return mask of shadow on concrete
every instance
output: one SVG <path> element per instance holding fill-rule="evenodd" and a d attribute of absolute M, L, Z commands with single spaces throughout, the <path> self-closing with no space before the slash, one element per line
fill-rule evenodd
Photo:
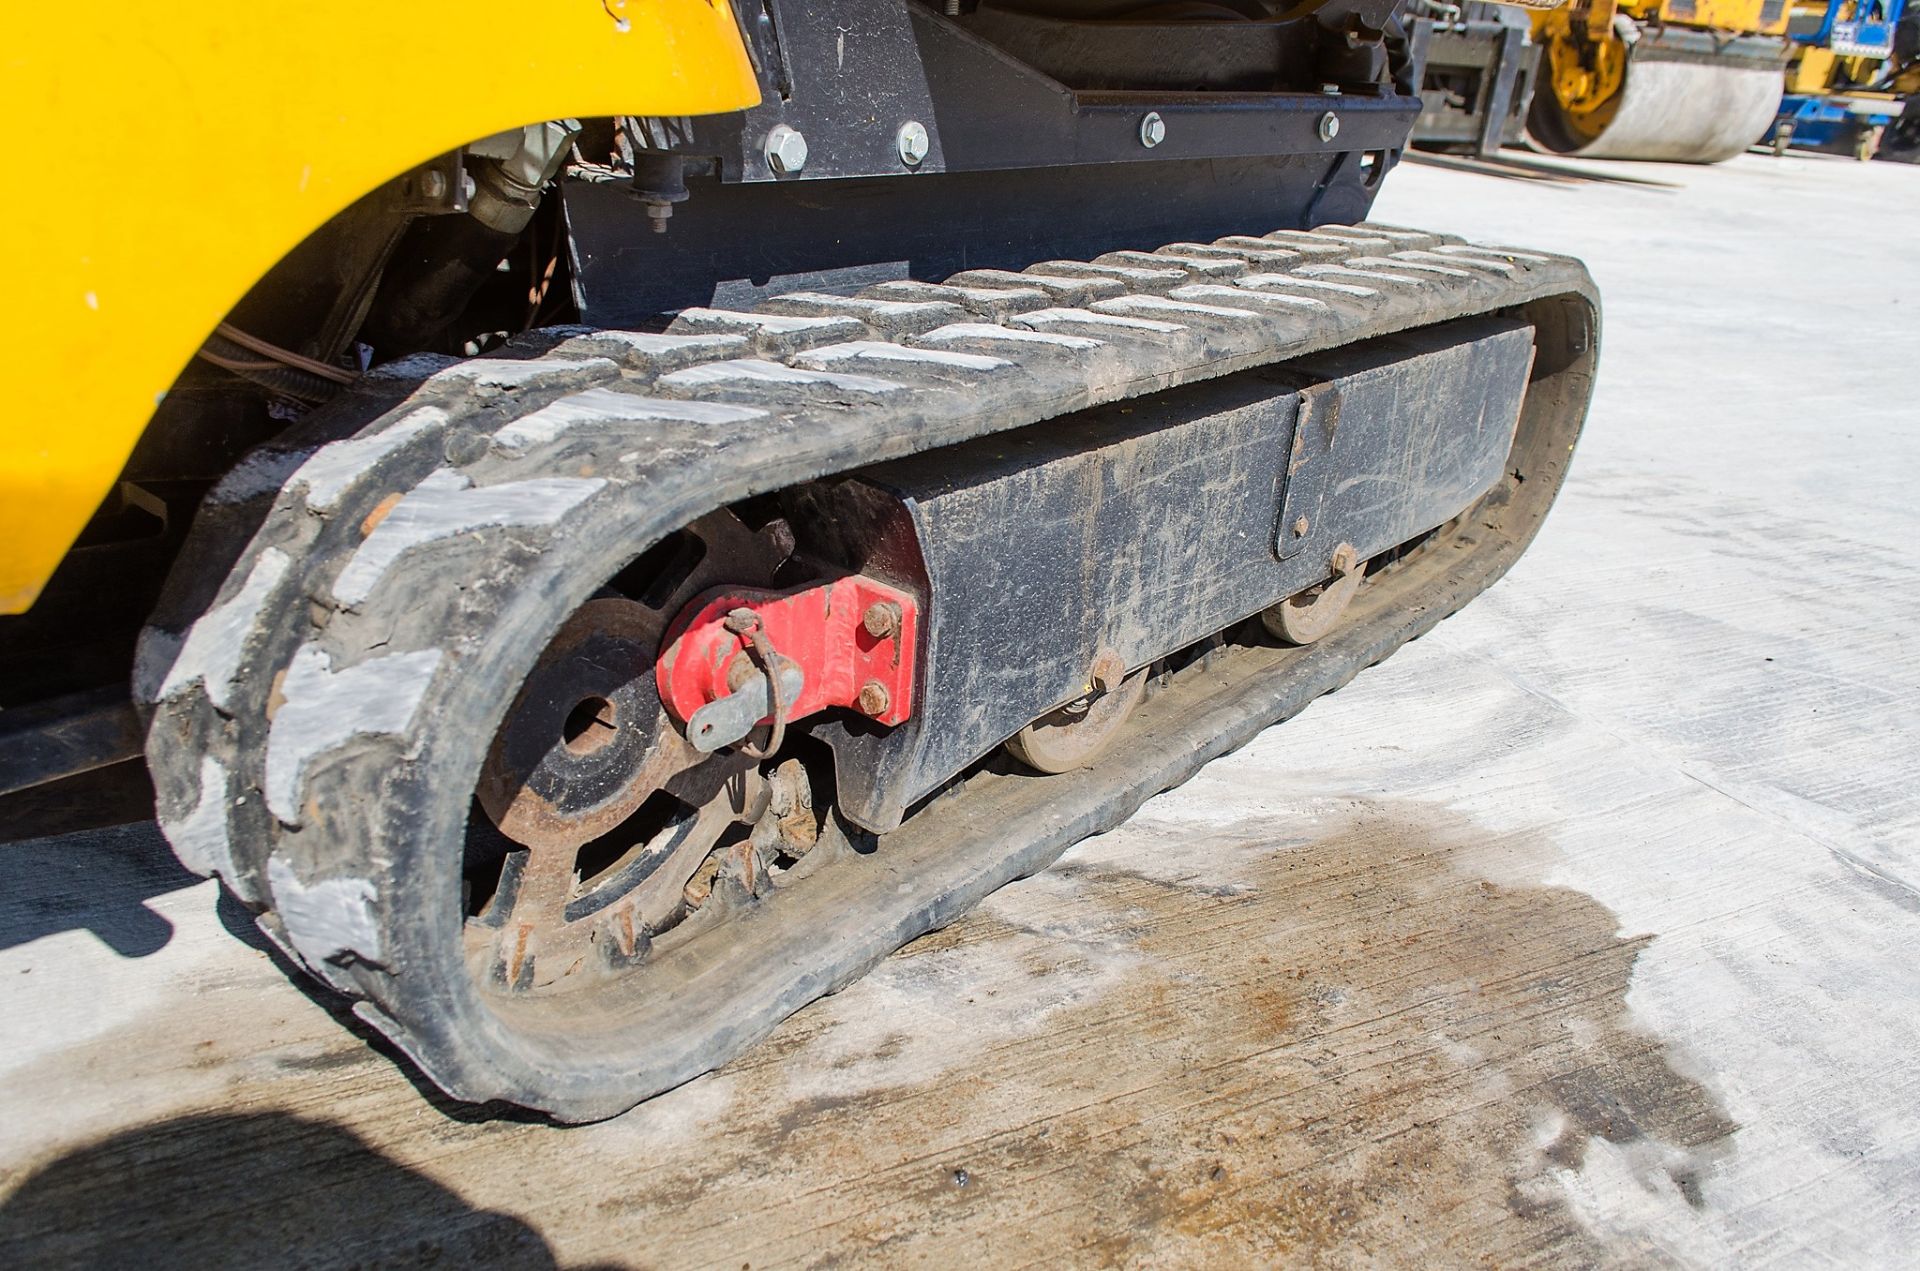
<path fill-rule="evenodd" d="M 145 957 L 165 947 L 173 935 L 172 923 L 143 904 L 150 898 L 196 884 L 199 880 L 180 866 L 152 821 L 154 795 L 143 761 L 134 760 L 0 797 L 0 950 L 68 930 L 87 929 L 123 957 Z"/>
<path fill-rule="evenodd" d="M 86 929 L 124 958 L 146 957 L 165 947 L 173 936 L 173 925 L 143 902 L 154 897 L 197 884 L 201 880 L 180 866 L 152 821 L 0 844 L 0 950 L 66 931 Z"/>
<path fill-rule="evenodd" d="M 1523 152 L 1508 148 L 1494 157 L 1409 149 L 1404 156 L 1407 162 L 1508 179 L 1571 187 L 1589 184 L 1605 184 L 1671 191 L 1685 188 L 1679 183 L 1613 170 L 1593 166 L 1594 160 L 1581 165 L 1522 156 Z"/>
<path fill-rule="evenodd" d="M 560 1265 L 541 1234 L 518 1217 L 475 1207 L 442 1184 L 384 1155 L 344 1129 L 279 1112 L 194 1115 L 123 1132 L 57 1158 L 32 1172 L 0 1205 L 0 1266 L 189 1268 L 476 1267 L 554 1268 Z"/>

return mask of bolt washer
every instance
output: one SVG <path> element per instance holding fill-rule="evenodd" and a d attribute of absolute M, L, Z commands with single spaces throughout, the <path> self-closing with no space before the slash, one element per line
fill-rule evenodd
<path fill-rule="evenodd" d="M 897 133 L 896 141 L 898 154 L 902 163 L 909 167 L 917 167 L 925 160 L 930 151 L 930 139 L 926 127 L 918 121 L 911 120 L 901 125 Z"/>

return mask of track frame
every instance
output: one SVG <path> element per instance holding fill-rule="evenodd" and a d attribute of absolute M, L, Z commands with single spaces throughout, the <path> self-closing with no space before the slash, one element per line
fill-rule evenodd
<path fill-rule="evenodd" d="M 164 828 L 189 867 L 220 874 L 260 915 L 262 927 L 460 1099 L 509 1099 L 569 1121 L 598 1119 L 726 1061 L 805 1003 L 1099 829 L 1426 629 L 1501 574 L 1537 528 L 1558 488 L 1583 417 L 1598 349 L 1598 297 L 1578 262 L 1536 253 L 1472 248 L 1444 236 L 1369 226 L 1166 251 L 1160 275 L 1088 272 L 1073 281 L 1055 264 L 1006 279 L 964 278 L 897 309 L 900 294 L 770 304 L 766 315 L 685 314 L 667 337 L 555 331 L 514 359 L 419 363 L 387 373 L 385 407 L 359 435 L 285 457 L 286 478 L 251 496 L 270 505 L 213 608 L 190 629 L 148 633 L 154 724 L 149 740 Z M 840 471 L 1453 318 L 1489 313 L 1521 317 L 1536 328 L 1536 363 L 1506 475 L 1475 507 L 1360 588 L 1348 627 L 1305 649 L 1224 643 L 1168 680 L 1094 770 L 1059 780 L 977 773 L 876 842 L 841 830 L 766 902 L 734 907 L 709 929 L 697 924 L 621 992 L 589 1000 L 533 995 L 509 1004 L 480 991 L 443 924 L 457 906 L 466 798 L 506 704 L 555 630 L 621 561 L 711 509 Z M 843 359 L 855 336 L 890 349 L 1024 349 L 998 389 L 931 380 L 897 398 L 858 380 L 791 377 Z M 398 510 L 411 491 L 499 500 L 529 478 L 541 486 L 540 513 L 372 549 L 383 525 L 421 526 Z M 1172 303 L 1183 321 L 1130 329 L 1115 311 Z M 594 424 L 587 394 L 612 390 L 628 414 Z M 1108 338 L 1048 343 L 1090 319 Z M 1259 296 L 1326 296 L 1318 309 Z"/>

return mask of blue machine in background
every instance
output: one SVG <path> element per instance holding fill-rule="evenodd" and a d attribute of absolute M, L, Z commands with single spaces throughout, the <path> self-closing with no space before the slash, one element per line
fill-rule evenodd
<path fill-rule="evenodd" d="M 1786 74 L 1786 89 L 1775 124 L 1766 139 L 1779 155 L 1791 146 L 1852 153 L 1860 159 L 1872 158 L 1888 125 L 1901 115 L 1904 102 L 1887 88 L 1897 29 L 1906 0 L 1818 0 L 1796 5 L 1787 32 L 1796 49 Z"/>

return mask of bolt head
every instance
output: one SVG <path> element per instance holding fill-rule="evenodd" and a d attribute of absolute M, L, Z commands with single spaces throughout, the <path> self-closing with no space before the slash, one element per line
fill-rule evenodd
<path fill-rule="evenodd" d="M 1310 523 L 1305 514 L 1297 517 L 1292 526 L 1292 531 L 1296 537 L 1305 537 L 1310 527 Z"/>
<path fill-rule="evenodd" d="M 1139 138 L 1142 145 L 1147 148 L 1156 147 L 1165 139 L 1166 127 L 1163 117 L 1157 112 L 1149 112 L 1140 120 L 1139 131 Z"/>
<path fill-rule="evenodd" d="M 1331 141 L 1338 135 L 1340 128 L 1340 122 L 1337 115 L 1331 110 L 1321 116 L 1318 125 L 1318 136 L 1323 142 Z"/>
<path fill-rule="evenodd" d="M 863 626 L 867 633 L 876 640 L 889 638 L 899 633 L 903 614 L 899 605 L 888 601 L 879 601 L 870 605 L 863 615 Z"/>
<path fill-rule="evenodd" d="M 777 174 L 785 175 L 796 174 L 803 170 L 808 159 L 809 149 L 804 136 L 797 130 L 785 125 L 778 125 L 769 132 L 765 142 L 765 156 L 771 170 Z"/>
<path fill-rule="evenodd" d="M 1336 576 L 1344 577 L 1352 572 L 1358 564 L 1356 549 L 1349 543 L 1343 542 L 1334 549 L 1330 561 L 1331 572 Z"/>
<path fill-rule="evenodd" d="M 446 174 L 437 168 L 423 171 L 421 181 L 421 194 L 426 200 L 439 201 L 446 196 L 448 189 Z"/>
<path fill-rule="evenodd" d="M 868 680 L 862 686 L 858 694 L 857 705 L 861 712 L 870 716 L 880 716 L 888 710 L 890 703 L 890 695 L 886 687 L 877 680 Z"/>
<path fill-rule="evenodd" d="M 930 151 L 930 139 L 926 127 L 918 121 L 908 121 L 899 128 L 896 139 L 898 153 L 902 163 L 909 167 L 917 167 L 925 160 Z"/>
<path fill-rule="evenodd" d="M 1089 682 L 1092 688 L 1102 693 L 1109 693 L 1117 689 L 1125 677 L 1125 664 L 1117 653 L 1110 649 L 1103 649 L 1095 658 L 1090 669 Z"/>

